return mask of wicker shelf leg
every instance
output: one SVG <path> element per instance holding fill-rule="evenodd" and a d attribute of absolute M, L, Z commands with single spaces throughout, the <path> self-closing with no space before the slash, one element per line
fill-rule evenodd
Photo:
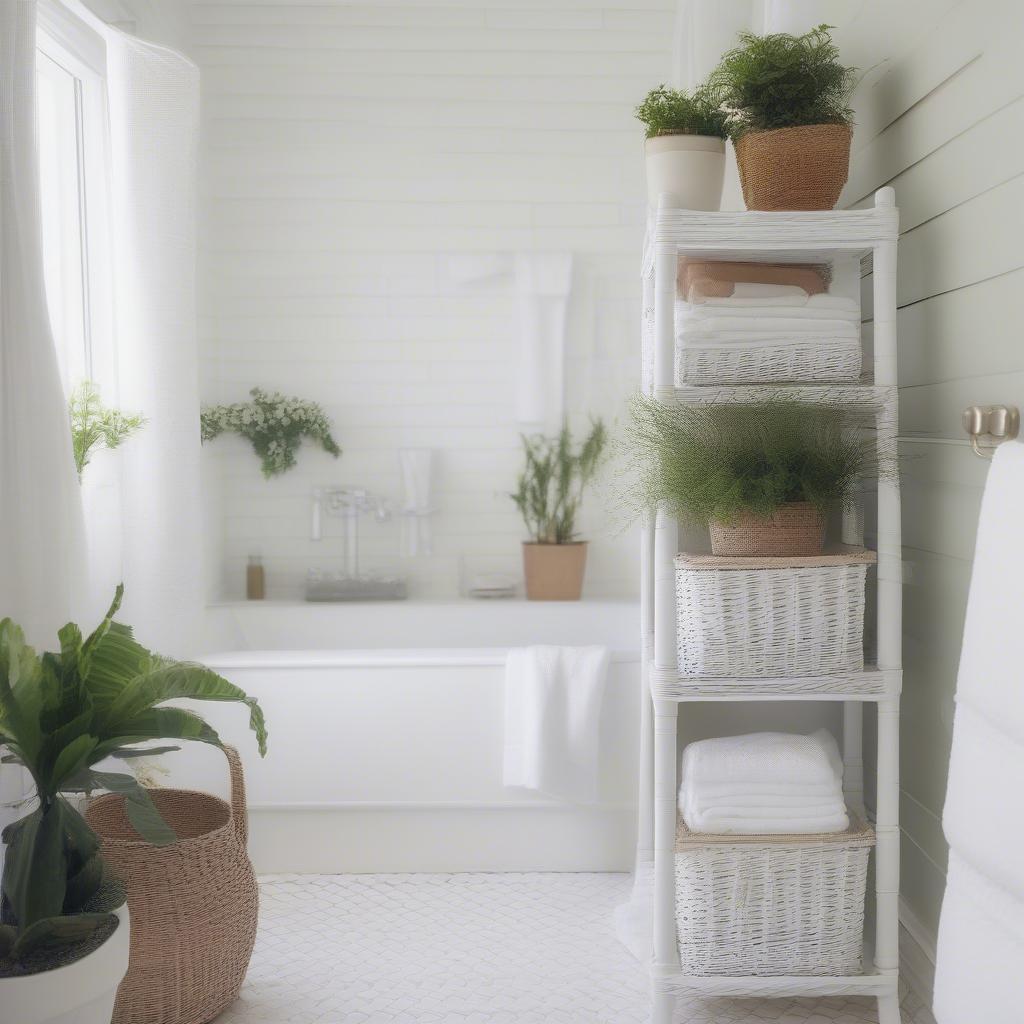
<path fill-rule="evenodd" d="M 672 1024 L 675 1010 L 676 998 L 672 993 L 658 992 L 653 995 L 652 1024 Z"/>
<path fill-rule="evenodd" d="M 890 993 L 878 996 L 878 1012 L 879 1024 L 902 1024 L 902 1020 L 899 1005 L 899 996 L 895 993 Z"/>

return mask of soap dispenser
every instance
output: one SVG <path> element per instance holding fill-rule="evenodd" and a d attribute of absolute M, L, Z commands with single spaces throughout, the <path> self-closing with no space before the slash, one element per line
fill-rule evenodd
<path fill-rule="evenodd" d="M 265 574 L 260 555 L 249 555 L 246 573 L 246 596 L 248 600 L 261 600 L 265 598 Z"/>

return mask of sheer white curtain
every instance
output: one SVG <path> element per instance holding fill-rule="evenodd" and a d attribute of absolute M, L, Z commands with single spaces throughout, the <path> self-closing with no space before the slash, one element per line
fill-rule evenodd
<path fill-rule="evenodd" d="M 33 0 L 5 0 L 0 5 L 0 616 L 9 616 L 21 623 L 33 645 L 55 645 L 55 630 L 67 620 L 80 615 L 85 592 L 84 530 L 80 494 L 72 456 L 67 412 L 47 310 L 43 277 L 35 102 L 36 5 Z"/>
<path fill-rule="evenodd" d="M 124 619 L 133 623 L 142 642 L 170 655 L 183 656 L 194 652 L 201 618 L 203 594 L 198 365 L 196 330 L 196 168 L 199 108 L 199 70 L 181 54 L 108 29 L 108 85 L 110 101 L 112 196 L 116 278 L 115 309 L 121 405 L 140 411 L 148 418 L 145 429 L 123 449 L 123 573 L 126 589 Z"/>
<path fill-rule="evenodd" d="M 40 203 L 36 146 L 35 80 L 36 6 L 32 0 L 0 1 L 0 617 L 10 617 L 22 625 L 32 645 L 55 647 L 57 627 L 80 614 L 85 595 L 84 530 L 80 495 L 71 448 L 68 418 L 47 309 L 43 274 Z M 27 789 L 25 773 L 10 766 L 0 765 L 0 829 L 22 813 L 16 805 Z M 0 844 L 0 871 L 3 863 L 3 848 Z"/>

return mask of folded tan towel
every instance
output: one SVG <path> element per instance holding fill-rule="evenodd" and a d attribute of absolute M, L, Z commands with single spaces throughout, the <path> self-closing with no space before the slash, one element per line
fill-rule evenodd
<path fill-rule="evenodd" d="M 752 263 L 724 261 L 715 262 L 682 258 L 679 262 L 677 282 L 680 296 L 690 302 L 700 301 L 705 298 L 725 298 L 731 296 L 735 283 L 749 283 L 783 285 L 800 287 L 809 295 L 821 294 L 827 290 L 827 270 L 809 265 Z"/>

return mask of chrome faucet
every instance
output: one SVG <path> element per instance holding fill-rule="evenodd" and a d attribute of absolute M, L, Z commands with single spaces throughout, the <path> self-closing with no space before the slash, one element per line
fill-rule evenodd
<path fill-rule="evenodd" d="M 312 493 L 311 520 L 311 540 L 318 541 L 322 539 L 322 520 L 324 515 L 345 519 L 345 562 L 347 575 L 355 579 L 359 575 L 358 556 L 358 523 L 361 513 L 370 513 L 378 523 L 387 522 L 392 516 L 389 500 L 370 494 L 366 489 L 343 487 L 316 487 Z"/>

